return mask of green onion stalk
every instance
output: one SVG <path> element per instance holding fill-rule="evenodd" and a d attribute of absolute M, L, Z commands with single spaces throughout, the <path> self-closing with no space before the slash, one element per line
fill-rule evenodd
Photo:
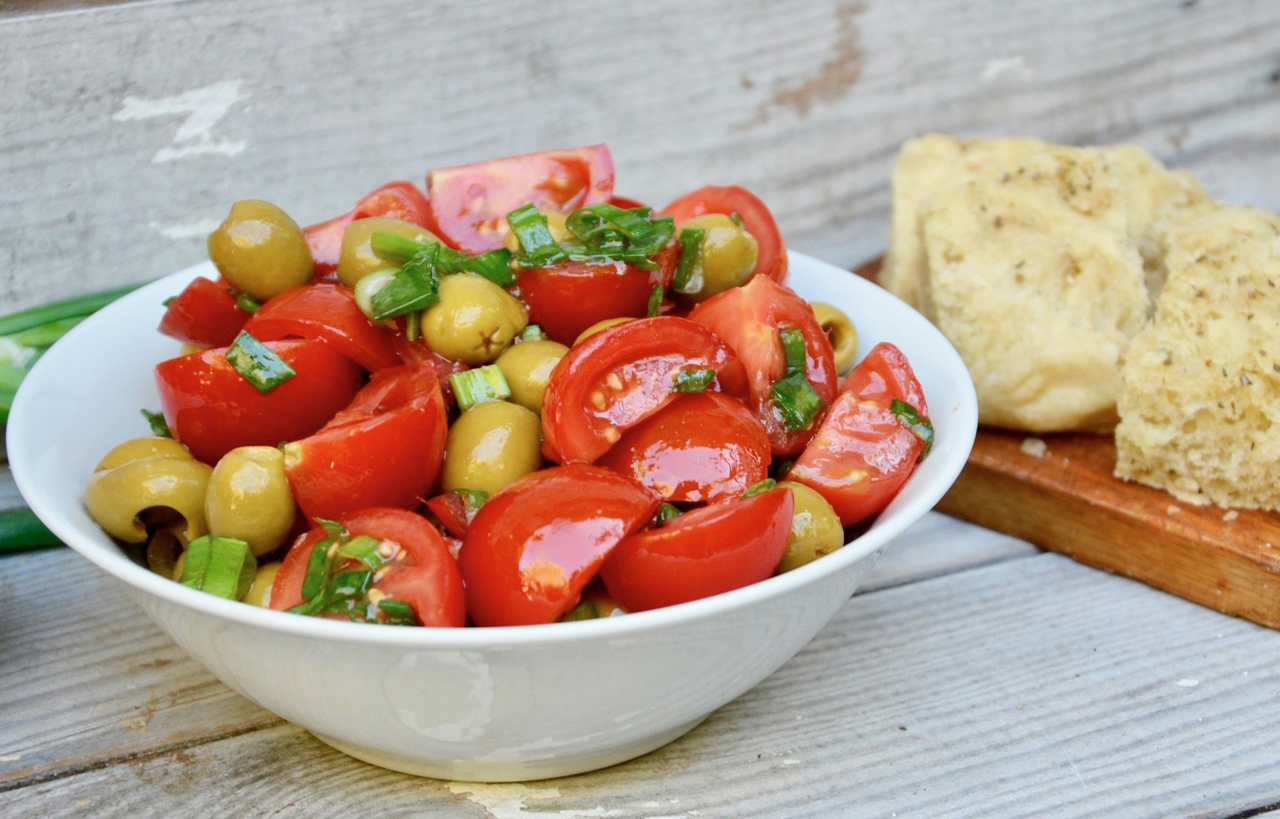
<path fill-rule="evenodd" d="M 55 342 L 86 317 L 141 285 L 131 284 L 23 310 L 0 317 L 0 433 L 7 424 L 10 409 L 19 386 L 38 358 Z M 0 511 L 0 554 L 59 545 L 59 541 L 28 508 L 19 507 Z"/>

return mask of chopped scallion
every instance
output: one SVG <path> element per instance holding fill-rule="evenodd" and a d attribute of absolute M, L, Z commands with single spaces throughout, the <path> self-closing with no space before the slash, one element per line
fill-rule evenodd
<path fill-rule="evenodd" d="M 567 259 L 567 254 L 556 241 L 552 235 L 546 219 L 532 203 L 510 212 L 507 216 L 508 223 L 517 240 L 519 248 L 517 259 L 522 266 L 531 267 L 543 267 Z"/>
<path fill-rule="evenodd" d="M 655 285 L 650 295 L 647 306 L 646 315 L 650 317 L 658 316 L 661 311 L 663 296 L 663 289 L 661 285 Z"/>
<path fill-rule="evenodd" d="M 491 400 L 500 400 L 510 397 L 511 391 L 500 368 L 493 363 L 450 375 L 449 379 L 459 409 L 465 411 L 480 403 Z"/>
<path fill-rule="evenodd" d="M 702 249 L 706 230 L 698 228 L 681 229 L 679 236 L 680 258 L 673 278 L 672 289 L 679 293 L 699 293 L 704 287 L 702 257 Z"/>
<path fill-rule="evenodd" d="M 435 252 L 429 252 L 408 261 L 396 271 L 390 280 L 371 297 L 372 319 L 377 321 L 417 312 L 433 305 L 439 301 L 439 277 L 436 268 Z M 440 248 L 438 244 L 430 247 Z"/>
<path fill-rule="evenodd" d="M 934 439 L 934 430 L 929 419 L 920 415 L 919 411 L 909 403 L 896 398 L 891 401 L 890 410 L 901 424 L 918 438 L 924 446 L 918 459 L 922 460 L 930 453 Z"/>
<path fill-rule="evenodd" d="M 548 337 L 543 329 L 538 324 L 528 324 L 519 332 L 518 340 L 522 342 L 527 341 L 533 341 L 546 340 Z"/>
<path fill-rule="evenodd" d="M 776 485 L 776 481 L 771 478 L 765 478 L 749 487 L 744 492 L 742 498 L 745 499 L 757 496 L 773 489 Z"/>
<path fill-rule="evenodd" d="M 657 523 L 661 525 L 674 518 L 679 516 L 681 512 L 679 508 L 672 504 L 664 501 L 660 504 L 657 515 Z"/>
<path fill-rule="evenodd" d="M 294 376 L 297 372 L 267 346 L 245 331 L 241 331 L 226 352 L 225 357 L 228 363 L 261 393 L 267 393 Z"/>
<path fill-rule="evenodd" d="M 178 581 L 184 585 L 225 599 L 241 600 L 247 592 L 257 569 L 256 559 L 247 542 L 234 538 L 206 535 L 192 541 L 187 547 L 183 571 Z"/>
<path fill-rule="evenodd" d="M 676 372 L 671 391 L 678 393 L 697 393 L 706 391 L 714 382 L 717 372 L 713 369 L 699 369 L 691 368 Z"/>
<path fill-rule="evenodd" d="M 150 411 L 145 408 L 139 411 L 147 421 L 153 435 L 158 437 L 173 438 L 172 434 L 162 413 L 158 412 Z"/>
<path fill-rule="evenodd" d="M 805 340 L 802 331 L 797 328 L 784 328 L 780 333 L 786 368 L 785 375 L 771 387 L 772 402 L 781 414 L 786 430 L 793 431 L 806 428 L 825 408 L 825 403 L 815 391 L 806 374 Z"/>

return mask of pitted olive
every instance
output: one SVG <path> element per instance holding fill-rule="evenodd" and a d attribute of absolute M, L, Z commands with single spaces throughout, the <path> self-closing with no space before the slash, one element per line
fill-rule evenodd
<path fill-rule="evenodd" d="M 442 277 L 439 286 L 439 302 L 422 313 L 421 328 L 423 336 L 432 350 L 445 357 L 473 365 L 487 364 L 495 360 L 511 343 L 528 322 L 527 311 L 518 300 L 498 285 L 478 275 L 460 273 Z"/>
<path fill-rule="evenodd" d="M 835 356 L 835 363 L 838 374 L 845 375 L 853 368 L 858 345 L 857 331 L 849 317 L 840 309 L 826 303 L 814 302 L 810 304 L 819 324 L 830 340 Z"/>
<path fill-rule="evenodd" d="M 469 489 L 482 490 L 492 495 L 517 478 L 534 471 L 541 466 L 541 420 L 537 414 L 521 405 L 505 401 L 492 400 L 480 403 L 462 413 L 449 429 L 441 481 L 444 490 Z"/>
<path fill-rule="evenodd" d="M 305 284 L 312 278 L 314 265 L 310 250 L 302 230 L 283 210 L 273 204 L 258 200 L 242 200 L 234 203 L 226 220 L 208 237 L 207 246 L 210 259 L 223 277 L 236 289 L 261 302 L 280 292 Z"/>
<path fill-rule="evenodd" d="M 746 283 L 754 271 L 758 254 L 757 242 L 740 223 L 723 214 L 709 213 L 690 219 L 681 226 L 681 231 L 695 229 L 704 231 L 699 258 L 693 267 L 688 285 L 679 292 L 696 300 L 702 300 L 721 292 Z"/>
<path fill-rule="evenodd" d="M 837 550 L 844 545 L 844 532 L 838 517 L 828 502 L 816 491 L 805 485 L 788 481 L 780 481 L 776 486 L 791 489 L 795 501 L 791 529 L 778 570 L 784 572 L 796 568 Z"/>
<path fill-rule="evenodd" d="M 511 392 L 511 401 L 540 414 L 545 390 L 552 371 L 568 350 L 567 346 L 551 340 L 536 340 L 517 343 L 510 347 L 498 357 L 495 363 L 500 369 Z"/>
<path fill-rule="evenodd" d="M 109 466 L 94 472 L 87 483 L 84 494 L 85 507 L 91 517 L 110 536 L 129 543 L 144 543 L 156 530 L 163 529 L 172 533 L 184 545 L 207 532 L 204 510 L 204 501 L 212 468 L 196 460 L 184 449 L 166 454 L 147 454 L 151 446 L 172 450 L 168 445 L 130 441 L 110 452 L 101 460 Z M 125 460 L 121 453 L 138 452 L 145 456 L 132 460 Z"/>
<path fill-rule="evenodd" d="M 296 510 L 295 502 L 285 475 L 283 454 L 277 447 L 261 446 L 244 446 L 233 449 L 221 458 L 212 470 L 205 499 L 205 516 L 209 532 L 214 535 L 235 538 L 246 541 L 256 556 L 267 554 L 281 545 L 293 526 Z"/>

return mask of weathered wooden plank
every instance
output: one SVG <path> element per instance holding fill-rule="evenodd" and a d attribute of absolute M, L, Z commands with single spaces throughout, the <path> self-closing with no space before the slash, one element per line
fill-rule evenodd
<path fill-rule="evenodd" d="M 363 192 L 393 177 L 421 181 L 426 167 L 549 147 L 607 141 L 616 151 L 620 190 L 658 204 L 697 184 L 738 182 L 769 201 L 793 247 L 847 266 L 882 251 L 887 231 L 889 169 L 901 140 L 930 129 L 962 134 L 1028 132 L 1063 142 L 1133 141 L 1201 175 L 1209 189 L 1231 201 L 1280 209 L 1280 192 L 1270 182 L 1280 170 L 1280 73 L 1274 48 L 1280 5 L 1249 0 L 1016 3 L 934 4 L 832 0 L 803 4 L 764 0 L 745 10 L 731 2 L 612 4 L 567 0 L 554 8 L 499 0 L 427 4 L 390 0 L 335 5 L 296 0 L 172 1 L 89 7 L 78 13 L 39 14 L 39 5 L 0 18 L 0 69 L 8 88 L 0 129 L 0 304 L 18 308 L 58 294 L 159 276 L 200 259 L 203 237 L 234 199 L 252 196 L 277 201 L 306 223 L 343 211 Z"/>
<path fill-rule="evenodd" d="M 1276 697 L 1280 692 L 1280 644 L 1269 631 L 1048 554 L 857 596 L 808 648 L 756 689 L 722 709 L 682 740 L 638 760 L 592 774 L 520 785 L 445 783 L 388 773 L 344 758 L 291 726 L 282 725 L 101 767 L 8 792 L 0 814 L 69 816 L 100 808 L 115 815 L 164 816 L 183 809 L 216 815 L 342 815 L 354 804 L 378 816 L 611 817 L 780 816 L 849 817 L 926 816 L 944 819 L 1003 817 L 1221 817 L 1249 815 L 1280 803 L 1280 748 L 1273 742 Z"/>

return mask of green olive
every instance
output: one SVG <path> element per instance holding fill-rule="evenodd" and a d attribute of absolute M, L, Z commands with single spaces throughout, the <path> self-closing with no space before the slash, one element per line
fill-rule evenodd
<path fill-rule="evenodd" d="M 209 257 L 220 273 L 232 287 L 262 302 L 285 290 L 305 284 L 312 278 L 314 265 L 310 250 L 301 228 L 280 208 L 270 203 L 258 200 L 242 200 L 234 203 L 227 218 L 207 239 Z"/>
<path fill-rule="evenodd" d="M 499 367 L 510 390 L 512 401 L 537 413 L 541 413 L 545 389 L 553 369 L 568 350 L 567 346 L 551 340 L 537 340 L 517 343 L 511 346 L 496 359 L 495 364 Z"/>
<path fill-rule="evenodd" d="M 587 338 L 601 331 L 613 326 L 635 320 L 630 317 L 613 317 L 596 322 L 588 327 L 579 334 L 574 341 L 574 345 L 579 344 Z"/>
<path fill-rule="evenodd" d="M 171 531 L 184 545 L 207 532 L 204 511 L 204 500 L 212 467 L 188 457 L 153 456 L 125 462 L 93 473 L 86 485 L 83 501 L 90 517 L 110 536 L 129 543 L 146 542 L 156 529 Z"/>
<path fill-rule="evenodd" d="M 94 472 L 110 469 L 132 461 L 153 457 L 169 457 L 183 459 L 192 459 L 193 457 L 183 445 L 173 438 L 155 436 L 130 439 L 125 441 L 108 451 L 95 467 Z"/>
<path fill-rule="evenodd" d="M 838 517 L 828 502 L 816 491 L 805 485 L 789 481 L 781 481 L 776 486 L 791 489 L 794 500 L 794 508 L 791 529 L 778 570 L 784 572 L 796 568 L 837 550 L 844 545 L 844 532 Z"/>
<path fill-rule="evenodd" d="M 430 348 L 444 357 L 474 365 L 491 363 L 509 346 L 528 322 L 526 310 L 518 300 L 498 285 L 478 275 L 460 273 L 441 277 L 439 289 L 439 302 L 423 312 L 421 324 L 422 334 Z"/>
<path fill-rule="evenodd" d="M 276 575 L 281 566 L 281 562 L 270 562 L 258 566 L 249 589 L 242 601 L 254 605 L 264 608 L 270 608 L 272 586 Z"/>
<path fill-rule="evenodd" d="M 231 450 L 220 459 L 212 471 L 205 500 L 205 517 L 210 534 L 246 540 L 256 557 L 267 554 L 282 544 L 292 528 L 295 518 L 295 502 L 285 475 L 283 454 L 277 447 L 261 446 L 243 446 Z"/>
<path fill-rule="evenodd" d="M 441 481 L 444 490 L 479 489 L 492 495 L 514 480 L 541 467 L 541 421 L 536 413 L 518 404 L 494 400 L 480 403 L 462 413 L 449 429 Z"/>
<path fill-rule="evenodd" d="M 811 306 L 819 324 L 830 340 L 835 356 L 835 365 L 840 376 L 846 374 L 853 368 L 858 345 L 857 331 L 849 317 L 840 309 L 826 303 L 812 302 Z"/>
<path fill-rule="evenodd" d="M 374 253 L 371 246 L 372 237 L 375 232 L 385 232 L 422 242 L 439 242 L 438 237 L 428 230 L 408 221 L 387 217 L 369 217 L 351 222 L 344 230 L 336 274 L 343 284 L 353 288 L 365 276 L 374 271 L 394 266 Z"/>
<path fill-rule="evenodd" d="M 726 215 L 710 213 L 690 219 L 681 226 L 681 230 L 700 229 L 704 231 L 699 262 L 695 266 L 689 287 L 683 294 L 697 300 L 702 300 L 736 286 L 744 284 L 749 280 L 755 268 L 758 252 L 757 242 L 742 225 Z"/>

